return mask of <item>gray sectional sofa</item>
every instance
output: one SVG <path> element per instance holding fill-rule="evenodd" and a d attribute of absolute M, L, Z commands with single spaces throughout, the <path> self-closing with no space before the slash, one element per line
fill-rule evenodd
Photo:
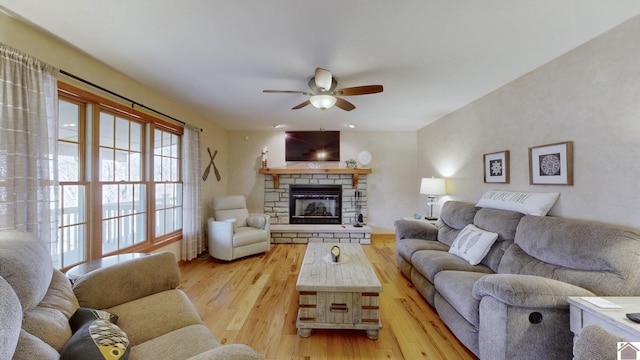
<path fill-rule="evenodd" d="M 630 230 L 598 223 L 547 216 L 533 216 L 511 211 L 477 207 L 473 204 L 455 201 L 444 203 L 437 225 L 419 221 L 399 220 L 395 222 L 396 231 L 397 263 L 402 273 L 409 279 L 455 335 L 465 346 L 482 359 L 492 360 L 507 359 L 571 359 L 573 339 L 569 326 L 569 308 L 566 298 L 570 296 L 640 296 L 640 235 Z M 497 240 L 479 264 L 473 265 L 448 250 L 458 235 L 468 224 L 498 234 Z"/>

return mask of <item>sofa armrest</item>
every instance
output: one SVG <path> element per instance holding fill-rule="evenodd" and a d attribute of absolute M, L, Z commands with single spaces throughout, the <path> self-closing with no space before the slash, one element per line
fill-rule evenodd
<path fill-rule="evenodd" d="M 262 356 L 249 346 L 242 344 L 231 344 L 220 346 L 189 358 L 188 360 L 224 360 L 231 359 L 254 360 L 263 360 Z"/>
<path fill-rule="evenodd" d="M 412 239 L 437 240 L 438 231 L 437 227 L 433 224 L 428 222 L 408 220 L 400 219 L 402 220 L 396 220 L 394 223 L 396 230 L 396 241 L 399 241 L 403 239 Z"/>
<path fill-rule="evenodd" d="M 160 292 L 176 288 L 180 282 L 180 271 L 174 254 L 169 252 L 152 254 L 93 271 L 76 281 L 73 286 L 73 290 L 78 300 L 80 306 L 97 309 L 105 309 Z"/>
<path fill-rule="evenodd" d="M 521 307 L 534 307 L 541 308 L 564 307 L 568 308 L 568 303 L 565 299 L 570 296 L 596 296 L 592 292 L 580 287 L 567 283 L 556 280 L 538 276 L 529 275 L 507 274 L 491 274 L 482 277 L 476 282 L 473 288 L 472 295 L 476 300 L 480 300 L 485 296 L 490 296 L 507 305 Z"/>

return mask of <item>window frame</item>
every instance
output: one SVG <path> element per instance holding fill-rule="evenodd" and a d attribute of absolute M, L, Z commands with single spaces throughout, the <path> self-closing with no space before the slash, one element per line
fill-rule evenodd
<path fill-rule="evenodd" d="M 182 227 L 169 233 L 156 237 L 155 216 L 156 212 L 155 199 L 155 188 L 157 183 L 154 178 L 154 134 L 156 129 L 167 132 L 178 136 L 178 182 L 184 190 L 182 171 L 182 136 L 184 132 L 183 127 L 157 118 L 145 112 L 133 108 L 133 104 L 129 107 L 115 101 L 63 82 L 58 80 L 58 93 L 60 100 L 68 101 L 80 105 L 84 108 L 84 123 L 81 127 L 83 140 L 81 146 L 82 150 L 80 154 L 81 178 L 86 187 L 86 208 L 85 219 L 87 223 L 86 236 L 86 262 L 106 256 L 131 252 L 150 252 L 166 246 L 182 239 Z M 143 243 L 133 245 L 113 252 L 102 253 L 102 200 L 101 193 L 102 183 L 99 177 L 99 128 L 100 114 L 104 111 L 127 120 L 142 123 L 142 132 L 141 157 L 142 167 L 141 180 L 133 183 L 144 184 L 146 200 L 146 239 Z M 61 269 L 66 269 L 77 264 L 67 264 Z M 91 106 L 90 116 L 87 115 L 87 106 Z M 86 126 L 90 121 L 92 126 Z M 100 207 L 95 206 L 100 203 Z"/>

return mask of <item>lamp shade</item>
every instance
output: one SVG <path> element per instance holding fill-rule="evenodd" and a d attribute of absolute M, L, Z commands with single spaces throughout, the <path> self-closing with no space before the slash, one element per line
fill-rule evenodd
<path fill-rule="evenodd" d="M 337 100 L 334 96 L 328 95 L 315 95 L 310 97 L 310 101 L 313 106 L 319 109 L 324 110 L 328 109 L 334 106 Z"/>
<path fill-rule="evenodd" d="M 446 194 L 445 179 L 441 178 L 436 178 L 432 177 L 430 178 L 422 178 L 421 182 L 420 191 L 421 194 L 434 195 L 442 195 Z"/>

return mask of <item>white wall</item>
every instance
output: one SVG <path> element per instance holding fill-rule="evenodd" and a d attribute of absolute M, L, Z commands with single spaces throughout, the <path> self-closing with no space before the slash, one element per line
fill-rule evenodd
<path fill-rule="evenodd" d="M 636 17 L 622 25 L 463 108 L 418 131 L 418 158 L 420 175 L 442 174 L 448 177 L 448 191 L 454 199 L 476 201 L 488 189 L 522 190 L 536 192 L 561 192 L 560 198 L 550 214 L 568 217 L 588 219 L 640 228 L 640 61 L 640 17 Z M 574 142 L 574 186 L 529 185 L 528 147 L 570 140 Z M 483 154 L 510 149 L 511 161 L 511 184 L 483 184 Z"/>
<path fill-rule="evenodd" d="M 417 197 L 419 182 L 416 173 L 417 158 L 416 153 L 417 143 L 416 132 L 365 132 L 341 130 L 341 163 L 332 163 L 326 166 L 345 167 L 344 160 L 351 158 L 357 159 L 359 151 L 368 150 L 372 155 L 372 162 L 367 166 L 372 168 L 372 172 L 368 177 L 368 223 L 374 233 L 394 233 L 393 222 L 400 217 L 413 215 L 418 205 Z M 268 146 L 268 167 L 283 167 L 289 165 L 285 161 L 284 131 L 262 132 L 248 132 L 238 131 L 229 133 L 230 156 L 229 161 L 229 173 L 233 180 L 229 185 L 229 193 L 245 194 L 248 198 L 248 205 L 251 211 L 263 211 L 264 190 L 263 183 L 265 175 L 258 174 L 261 157 L 261 148 Z M 295 166 L 307 166 L 302 163 Z"/>

